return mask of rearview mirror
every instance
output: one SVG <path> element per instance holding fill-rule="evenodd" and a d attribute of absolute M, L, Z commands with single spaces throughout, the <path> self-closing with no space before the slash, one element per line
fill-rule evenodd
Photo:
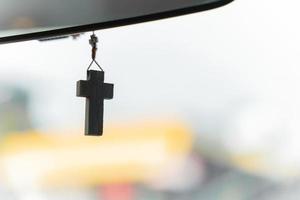
<path fill-rule="evenodd" d="M 225 5 L 234 0 L 21 0 L 1 0 L 0 7 L 0 43 L 6 43 L 55 37 L 74 34 L 89 31 L 116 27 L 161 19 L 171 17 L 213 9 Z"/>

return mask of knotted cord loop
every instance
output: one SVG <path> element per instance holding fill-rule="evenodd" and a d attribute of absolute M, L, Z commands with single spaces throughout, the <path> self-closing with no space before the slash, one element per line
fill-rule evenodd
<path fill-rule="evenodd" d="M 104 71 L 100 65 L 96 60 L 97 50 L 98 37 L 96 36 L 94 32 L 93 33 L 90 38 L 89 43 L 92 47 L 92 60 L 90 64 L 87 69 L 88 71 L 94 62 L 97 66 L 98 66 L 101 71 Z"/>

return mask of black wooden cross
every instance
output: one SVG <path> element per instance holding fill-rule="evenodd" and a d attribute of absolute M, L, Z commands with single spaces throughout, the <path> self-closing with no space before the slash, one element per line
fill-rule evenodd
<path fill-rule="evenodd" d="M 104 99 L 113 99 L 113 84 L 104 83 L 104 71 L 87 70 L 87 80 L 85 81 L 81 80 L 77 82 L 77 97 L 86 97 L 85 131 L 85 135 L 96 136 L 101 136 L 103 132 L 103 105 Z"/>

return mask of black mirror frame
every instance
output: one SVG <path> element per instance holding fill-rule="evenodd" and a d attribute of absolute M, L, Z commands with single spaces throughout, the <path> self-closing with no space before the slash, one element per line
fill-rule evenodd
<path fill-rule="evenodd" d="M 141 16 L 113 21 L 84 25 L 59 29 L 46 31 L 32 33 L 5 37 L 0 38 L 0 44 L 2 44 L 32 40 L 38 40 L 55 37 L 65 36 L 72 35 L 84 32 L 92 31 L 117 27 L 122 26 L 135 24 L 152 21 L 173 17 L 200 12 L 217 8 L 229 4 L 235 0 L 222 0 L 217 2 L 204 5 L 197 6 L 164 12 Z"/>

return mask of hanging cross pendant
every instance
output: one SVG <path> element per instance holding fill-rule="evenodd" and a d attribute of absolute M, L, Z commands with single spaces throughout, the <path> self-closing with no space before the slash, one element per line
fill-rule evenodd
<path fill-rule="evenodd" d="M 81 80 L 77 82 L 77 97 L 86 97 L 86 102 L 85 125 L 85 135 L 94 136 L 101 136 L 103 132 L 103 123 L 104 99 L 113 99 L 113 84 L 104 83 L 104 71 L 88 70 L 87 73 L 87 80 L 85 81 Z"/>

